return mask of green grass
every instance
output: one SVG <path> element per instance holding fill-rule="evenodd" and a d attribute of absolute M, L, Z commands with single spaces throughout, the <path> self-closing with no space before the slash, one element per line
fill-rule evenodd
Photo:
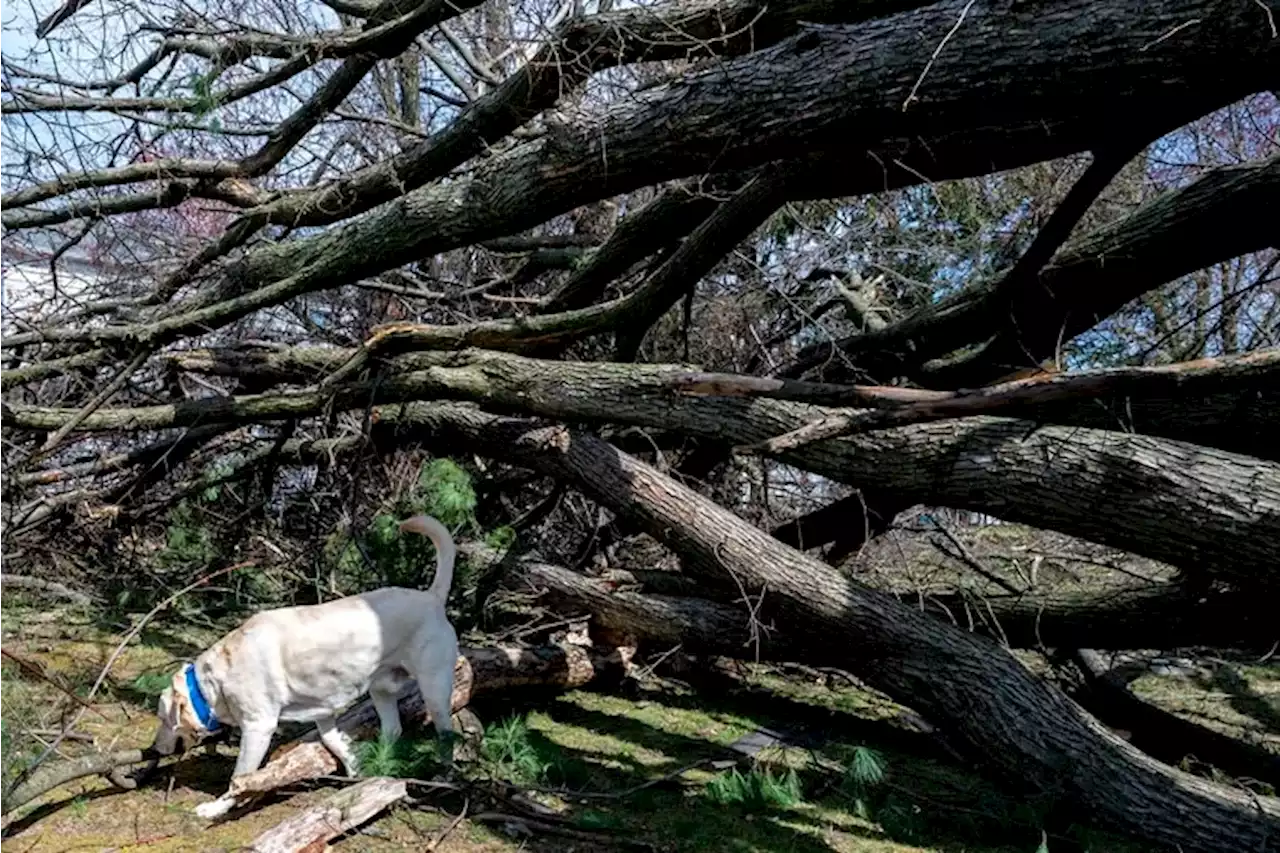
<path fill-rule="evenodd" d="M 155 701 L 169 685 L 172 677 L 172 673 L 160 672 L 148 672 L 137 676 L 132 683 L 132 688 L 138 695 Z"/>
<path fill-rule="evenodd" d="M 400 778 L 429 778 L 440 769 L 435 739 L 428 737 L 402 737 L 393 742 L 381 737 L 377 740 L 360 743 L 355 749 L 360 765 L 360 771 L 363 776 L 386 776 Z"/>
<path fill-rule="evenodd" d="M 533 741 L 526 716 L 514 715 L 486 728 L 481 749 L 481 757 L 494 776 L 505 779 L 519 785 L 535 785 L 544 782 L 553 762 L 547 760 Z"/>
<path fill-rule="evenodd" d="M 746 775 L 735 769 L 720 773 L 705 785 L 704 794 L 713 803 L 724 806 L 734 806 L 749 812 L 762 812 L 774 809 L 787 809 L 799 805 L 803 800 L 802 786 L 797 771 L 789 768 L 776 774 L 770 768 L 752 767 Z"/>

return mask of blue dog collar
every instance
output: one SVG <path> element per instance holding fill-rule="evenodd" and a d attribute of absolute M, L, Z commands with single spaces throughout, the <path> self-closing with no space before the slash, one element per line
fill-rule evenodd
<path fill-rule="evenodd" d="M 193 664 L 188 664 L 185 668 L 185 678 L 190 702 L 194 713 L 203 728 L 210 734 L 219 728 L 219 723 L 208 703 L 200 687 Z"/>

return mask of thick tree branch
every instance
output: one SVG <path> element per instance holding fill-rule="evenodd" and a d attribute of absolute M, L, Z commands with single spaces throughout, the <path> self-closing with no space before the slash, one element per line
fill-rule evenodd
<path fill-rule="evenodd" d="M 737 56 L 771 46 L 796 32 L 802 20 L 813 23 L 856 22 L 925 4 L 917 0 L 873 0 L 851 3 L 834 0 L 789 0 L 767 3 L 756 0 L 684 0 L 666 5 L 606 12 L 565 20 L 531 60 L 491 92 L 476 100 L 445 130 L 391 158 L 313 194 L 282 200 L 263 212 L 268 222 L 316 226 L 346 219 L 417 188 L 459 166 L 551 106 L 596 71 L 636 62 L 711 56 Z"/>
<path fill-rule="evenodd" d="M 1147 436 L 983 417 L 897 428 L 805 446 L 780 456 L 784 461 L 859 487 L 889 491 L 899 498 L 974 510 L 1108 544 L 1242 585 L 1272 587 L 1278 585 L 1272 543 L 1280 540 L 1280 464 Z M 240 423 L 308 416 L 327 409 L 357 408 L 397 400 L 450 397 L 517 412 L 590 423 L 624 423 L 737 444 L 757 443 L 798 428 L 832 411 L 784 401 L 689 397 L 671 392 L 672 381 L 688 371 L 677 367 L 539 361 L 495 353 L 471 352 L 414 355 L 422 369 L 320 392 L 254 396 L 96 412 L 82 422 L 81 429 L 141 429 L 214 422 Z M 56 430 L 75 410 L 10 405 L 5 408 L 5 422 L 22 429 Z"/>
<path fill-rule="evenodd" d="M 1143 146 L 1121 139 L 1095 151 L 1093 161 L 1073 186 L 1036 235 L 1031 244 L 1007 272 L 990 287 L 989 301 L 968 304 L 971 310 L 967 316 L 963 311 L 952 314 L 949 328 L 955 331 L 957 340 L 946 340 L 935 328 L 926 344 L 935 352 L 945 352 L 973 340 L 971 326 L 980 321 L 983 313 L 999 314 L 1007 311 L 1019 292 L 1038 285 L 1039 275 L 1045 266 L 1062 246 L 1093 203 L 1120 171 Z M 915 349 L 916 341 L 911 341 L 911 348 L 915 359 L 928 355 Z M 886 329 L 883 324 L 875 331 L 885 335 Z"/>
<path fill-rule="evenodd" d="M 697 494 L 598 440 L 557 427 L 541 428 L 525 422 L 503 420 L 457 407 L 437 406 L 429 413 L 431 437 L 458 450 L 495 454 L 570 481 L 610 507 L 634 519 L 685 557 L 685 570 L 712 578 L 733 578 L 766 601 L 761 619 L 775 627 L 751 636 L 762 646 L 782 642 L 811 662 L 838 665 L 945 726 L 972 753 L 998 773 L 1116 829 L 1189 850 L 1218 851 L 1228 838 L 1239 851 L 1252 850 L 1280 833 L 1280 800 L 1251 797 L 1163 766 L 1124 743 L 1062 696 L 1031 676 L 1021 664 L 988 641 L 933 620 L 798 553 Z M 1176 821 L 1150 821 L 1147 814 L 1188 816 Z"/>
<path fill-rule="evenodd" d="M 594 252 L 582 268 L 567 278 L 541 309 L 541 313 L 548 314 L 587 307 L 605 287 L 645 258 L 657 255 L 689 234 L 718 208 L 721 198 L 742 185 L 736 176 L 723 176 L 717 181 L 683 183 L 670 189 L 640 210 L 622 220 L 604 245 Z"/>

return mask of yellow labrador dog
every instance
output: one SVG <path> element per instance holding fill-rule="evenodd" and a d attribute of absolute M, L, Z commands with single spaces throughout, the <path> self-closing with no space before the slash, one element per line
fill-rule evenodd
<path fill-rule="evenodd" d="M 185 749 L 227 724 L 241 728 L 240 751 L 233 777 L 259 769 L 279 721 L 314 722 L 324 745 L 338 758 L 349 775 L 358 775 L 357 761 L 344 734 L 336 726 L 337 715 L 361 695 L 369 693 L 379 718 L 383 736 L 394 740 L 402 733 L 396 696 L 410 677 L 416 680 L 437 732 L 442 758 L 452 758 L 451 699 L 458 648 L 455 630 L 447 619 L 445 605 L 451 584 L 457 549 L 445 525 L 430 516 L 419 515 L 402 522 L 399 529 L 428 536 L 437 550 L 436 575 L 427 591 L 389 587 L 317 605 L 277 609 L 256 614 L 179 671 L 158 700 L 160 725 L 153 748 L 162 755 L 172 754 L 180 743 Z M 229 793 L 196 809 L 200 817 L 217 818 L 234 808 L 236 798 Z"/>

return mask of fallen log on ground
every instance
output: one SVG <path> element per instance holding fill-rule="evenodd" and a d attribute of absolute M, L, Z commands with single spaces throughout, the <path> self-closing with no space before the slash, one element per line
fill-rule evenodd
<path fill-rule="evenodd" d="M 717 601 L 687 597 L 671 597 L 612 590 L 609 584 L 556 566 L 530 561 L 518 564 L 521 579 L 548 595 L 552 603 L 566 612 L 583 612 L 593 617 L 592 631 L 597 636 L 638 640 L 660 646 L 681 644 L 683 651 L 742 659 L 755 655 L 751 633 L 739 609 Z M 1079 649 L 1074 658 L 1086 677 L 1088 689 L 1071 695 L 1106 725 L 1131 732 L 1130 743 L 1157 758 L 1177 765 L 1186 755 L 1235 777 L 1254 779 L 1280 787 L 1280 758 L 1263 749 L 1188 721 L 1145 701 L 1128 691 L 1126 683 L 1110 670 L 1097 652 Z M 760 657 L 780 663 L 800 653 L 781 640 L 762 645 Z M 772 623 L 759 625 L 762 632 L 774 632 L 777 626 Z"/>
<path fill-rule="evenodd" d="M 466 406 L 443 404 L 417 408 L 414 436 L 442 448 L 495 456 L 570 481 L 592 497 L 632 519 L 685 557 L 685 571 L 741 583 L 749 607 L 739 611 L 758 649 L 782 641 L 805 663 L 839 666 L 939 724 L 971 756 L 1011 783 L 1020 784 L 1048 821 L 1083 819 L 1113 830 L 1186 851 L 1255 851 L 1274 848 L 1280 836 L 1280 799 L 1255 796 L 1169 768 L 1123 741 L 1058 691 L 1032 675 L 1018 661 L 990 640 L 928 617 L 788 547 L 713 502 L 597 438 L 521 420 L 490 415 Z"/>
<path fill-rule="evenodd" d="M 156 760 L 160 757 L 152 750 L 131 749 L 109 753 L 96 753 L 65 761 L 47 764 L 37 770 L 26 780 L 6 796 L 0 806 L 0 813 L 6 814 L 51 790 L 79 778 L 109 774 L 117 768 Z"/>
<path fill-rule="evenodd" d="M 1231 776 L 1257 780 L 1274 787 L 1280 787 L 1280 757 L 1264 749 L 1185 719 L 1146 701 L 1129 689 L 1128 679 L 1118 670 L 1111 667 L 1102 654 L 1092 649 L 1075 650 L 1072 659 L 1085 676 L 1085 688 L 1074 696 L 1084 707 L 1110 726 L 1124 729 L 1132 733 L 1130 742 L 1154 756 L 1176 763 L 1188 757 L 1212 766 Z"/>
<path fill-rule="evenodd" d="M 567 690 L 598 681 L 620 680 L 627 673 L 633 649 L 623 648 L 597 649 L 567 644 L 556 644 L 535 648 L 463 648 L 456 670 L 452 707 L 455 712 L 465 707 L 476 697 L 521 688 L 551 688 Z M 339 772 L 337 760 L 319 741 L 314 728 L 302 738 L 279 748 L 262 769 L 233 779 L 228 794 L 238 797 L 267 793 L 289 785 Z M 363 737 L 376 736 L 378 721 L 372 702 L 366 698 L 339 717 L 338 728 L 350 736 Z M 399 694 L 399 706 L 402 720 L 422 720 L 425 713 L 421 696 L 415 682 L 410 681 Z"/>
<path fill-rule="evenodd" d="M 405 797 L 407 792 L 405 781 L 384 777 L 370 778 L 330 795 L 324 802 L 307 809 L 259 835 L 249 846 L 251 853 L 299 853 L 326 849 L 328 841 L 366 822 L 387 807 Z"/>
<path fill-rule="evenodd" d="M 452 704 L 455 711 L 467 705 L 475 696 L 523 688 L 572 689 L 596 680 L 622 679 L 627 673 L 633 650 L 625 648 L 602 650 L 560 644 L 534 648 L 502 647 L 461 649 Z M 314 728 L 304 738 L 282 747 L 263 769 L 238 778 L 232 785 L 232 793 L 259 793 L 337 772 L 338 766 L 332 754 L 318 743 Z M 63 785 L 81 778 L 108 774 L 116 768 L 159 759 L 151 749 L 93 754 L 44 766 L 4 798 L 1 813 L 6 814 Z M 378 717 L 368 699 L 350 708 L 339 720 L 339 727 L 348 734 L 364 736 L 376 731 Z M 402 720 L 420 719 L 424 714 L 421 697 L 413 681 L 399 695 Z"/>
<path fill-rule="evenodd" d="M 1107 649 L 1160 649 L 1203 645 L 1225 648 L 1269 649 L 1280 637 L 1280 626 L 1275 618 L 1273 599 L 1251 592 L 1231 590 L 1205 590 L 1170 582 L 1093 592 L 1056 591 L 1043 593 L 1031 591 L 1021 595 L 954 593 L 941 595 L 903 596 L 908 603 L 944 620 L 984 633 L 1014 648 L 1075 648 L 1085 646 Z"/>

